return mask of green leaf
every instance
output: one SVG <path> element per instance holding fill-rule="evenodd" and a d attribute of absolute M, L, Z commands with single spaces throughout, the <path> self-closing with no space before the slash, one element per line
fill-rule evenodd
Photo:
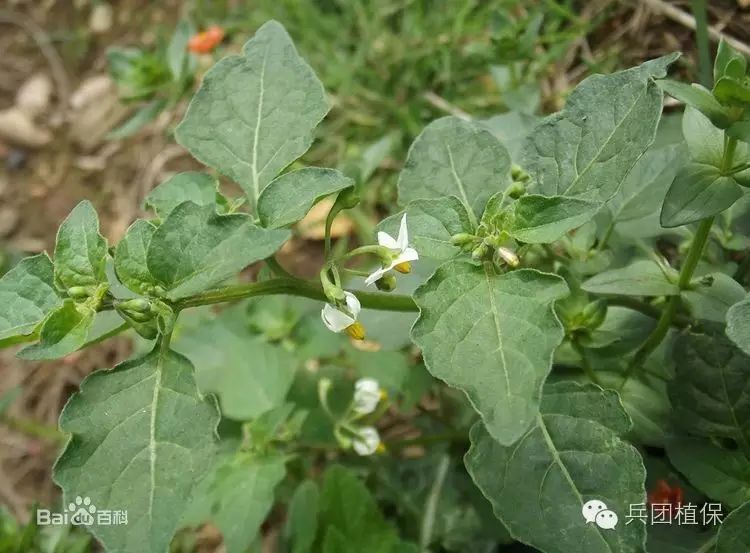
<path fill-rule="evenodd" d="M 747 66 L 747 62 L 744 55 L 731 46 L 727 41 L 722 38 L 719 43 L 715 60 L 713 74 L 715 83 L 727 74 L 728 69 L 732 72 L 730 68 L 736 65 L 736 68 L 740 74 L 732 74 L 737 77 L 744 76 Z"/>
<path fill-rule="evenodd" d="M 254 208 L 261 192 L 282 169 L 306 152 L 313 140 L 313 131 L 329 110 L 329 105 L 322 85 L 310 67 L 298 54 L 288 34 L 278 22 L 269 21 L 260 28 L 252 39 L 245 44 L 242 54 L 225 57 L 207 72 L 182 121 L 175 130 L 175 138 L 197 159 L 231 178 L 242 186 Z"/>
<path fill-rule="evenodd" d="M 123 123 L 111 131 L 107 133 L 106 138 L 109 140 L 121 140 L 129 137 L 135 134 L 152 121 L 164 110 L 167 105 L 167 100 L 159 98 L 151 101 L 143 105 L 128 119 Z"/>
<path fill-rule="evenodd" d="M 727 321 L 726 334 L 735 344 L 747 354 L 750 355 L 750 299 L 746 298 L 730 307 L 727 313 Z"/>
<path fill-rule="evenodd" d="M 568 382 L 546 386 L 541 409 L 530 429 L 512 444 L 502 445 L 493 439 L 481 423 L 475 424 L 471 432 L 471 448 L 465 457 L 465 464 L 474 481 L 492 504 L 495 514 L 508 529 L 513 537 L 545 553 L 569 553 L 575 550 L 590 553 L 630 553 L 643 550 L 646 528 L 641 524 L 624 524 L 631 504 L 643 503 L 645 472 L 641 458 L 636 449 L 620 438 L 629 429 L 629 422 L 615 391 L 604 391 L 592 385 L 584 387 Z M 593 522 L 587 524 L 582 514 L 584 504 L 591 500 L 602 501 L 619 516 L 619 524 L 612 530 L 601 529 Z"/>
<path fill-rule="evenodd" d="M 149 272 L 147 264 L 147 251 L 152 238 L 157 228 L 148 221 L 140 219 L 136 221 L 130 226 L 125 235 L 118 244 L 116 248 L 114 261 L 116 274 L 119 281 L 132 291 L 141 294 L 146 293 L 145 286 L 153 286 L 156 282 L 154 278 Z"/>
<path fill-rule="evenodd" d="M 322 546 L 321 553 L 348 553 L 353 551 L 364 553 L 397 553 L 402 545 L 396 534 L 394 527 L 388 524 L 379 510 L 375 500 L 357 474 L 346 468 L 335 465 L 327 469 L 324 478 L 323 489 L 320 499 L 320 513 L 319 517 Z"/>
<path fill-rule="evenodd" d="M 669 393 L 677 421 L 688 431 L 694 435 L 710 438 L 724 437 L 734 440 L 746 454 L 750 454 L 750 358 L 738 349 L 728 340 L 720 336 L 687 334 L 678 337 L 674 347 L 675 375 L 669 386 Z"/>
<path fill-rule="evenodd" d="M 263 259 L 276 251 L 288 238 L 290 232 L 283 230 L 265 230 L 254 225 L 250 216 L 244 214 L 218 215 L 213 206 L 199 206 L 191 202 L 185 202 L 174 209 L 152 237 L 147 253 L 147 266 L 156 281 L 167 291 L 169 299 L 176 300 L 202 291 L 225 280 L 254 262 Z"/>
<path fill-rule="evenodd" d="M 24 348 L 18 353 L 18 357 L 29 360 L 43 360 L 59 358 L 76 351 L 86 344 L 96 313 L 94 309 L 84 304 L 77 303 L 70 299 L 66 299 L 61 306 L 54 310 L 44 322 L 40 331 L 39 343 Z"/>
<path fill-rule="evenodd" d="M 504 191 L 511 182 L 510 172 L 511 164 L 509 155 L 501 143 L 486 129 L 474 123 L 464 121 L 455 117 L 445 117 L 430 123 L 414 141 L 409 150 L 406 162 L 398 180 L 399 201 L 400 205 L 407 205 L 414 200 L 442 198 L 446 196 L 457 196 L 473 217 L 481 215 L 487 201 L 493 194 Z"/>
<path fill-rule="evenodd" d="M 175 208 L 182 203 L 188 201 L 200 206 L 212 206 L 216 204 L 216 198 L 218 182 L 213 176 L 200 172 L 191 171 L 179 173 L 171 177 L 152 190 L 144 201 L 145 207 L 154 211 L 160 219 L 165 220 Z"/>
<path fill-rule="evenodd" d="M 205 393 L 214 393 L 218 396 L 223 416 L 237 420 L 249 420 L 283 404 L 293 379 L 298 363 L 294 356 L 281 346 L 269 343 L 261 336 L 251 334 L 247 329 L 247 322 L 236 309 L 231 309 L 214 318 L 200 317 L 188 326 L 179 328 L 172 348 L 190 359 L 196 367 L 196 378 L 200 390 Z"/>
<path fill-rule="evenodd" d="M 750 142 L 750 121 L 738 121 L 730 126 L 727 130 L 727 135 L 738 139 L 745 142 Z"/>
<path fill-rule="evenodd" d="M 679 287 L 667 278 L 658 264 L 649 260 L 638 260 L 625 267 L 606 271 L 592 277 L 582 284 L 582 288 L 588 292 L 598 294 L 605 294 L 643 296 L 656 296 L 675 295 L 679 294 Z"/>
<path fill-rule="evenodd" d="M 656 81 L 662 90 L 679 101 L 684 103 L 689 106 L 698 110 L 711 120 L 714 125 L 721 129 L 727 128 L 732 122 L 732 119 L 728 109 L 720 104 L 708 90 L 697 84 L 692 85 L 667 79 L 664 79 Z"/>
<path fill-rule="evenodd" d="M 506 148 L 510 156 L 511 160 L 518 160 L 520 156 L 523 144 L 527 137 L 538 122 L 539 118 L 535 116 L 515 111 L 504 113 L 482 120 L 478 123 L 489 129 L 501 142 Z"/>
<path fill-rule="evenodd" d="M 714 95 L 722 104 L 743 107 L 747 107 L 750 102 L 750 86 L 731 77 L 723 77 L 716 82 L 714 86 Z M 742 78 L 744 81 L 744 74 Z"/>
<path fill-rule="evenodd" d="M 87 495 L 99 509 L 128 510 L 129 525 L 92 525 L 90 529 L 109 551 L 143 551 L 166 552 L 195 484 L 209 468 L 214 454 L 214 440 L 219 414 L 214 401 L 204 398 L 198 393 L 191 364 L 183 357 L 157 344 L 156 348 L 145 357 L 120 364 L 111 371 L 98 371 L 83 380 L 80 391 L 69 400 L 60 417 L 60 428 L 72 437 L 54 466 L 54 480 L 63 488 L 66 505 L 76 496 Z"/>
<path fill-rule="evenodd" d="M 172 77 L 173 81 L 180 81 L 184 74 L 189 56 L 188 51 L 188 46 L 189 40 L 195 31 L 189 21 L 185 19 L 181 19 L 178 23 L 167 47 L 166 53 L 167 61 Z"/>
<path fill-rule="evenodd" d="M 615 194 L 629 172 L 654 139 L 662 108 L 662 93 L 652 80 L 664 76 L 668 67 L 678 56 L 673 54 L 647 62 L 635 68 L 608 75 L 594 75 L 584 80 L 571 94 L 563 111 L 545 118 L 532 133 L 525 146 L 522 165 L 533 177 L 535 184 L 531 191 L 550 196 L 559 195 L 570 196 L 592 201 L 605 202 Z"/>
<path fill-rule="evenodd" d="M 257 457 L 244 453 L 240 453 L 225 463 L 218 466 L 214 474 L 209 476 L 207 501 L 210 505 L 210 518 L 222 533 L 227 553 L 245 553 L 257 537 L 261 526 L 271 509 L 275 499 L 274 490 L 285 477 L 285 460 L 282 456 Z"/>
<path fill-rule="evenodd" d="M 533 243 L 550 243 L 562 237 L 565 233 L 582 225 L 591 220 L 601 206 L 599 203 L 561 196 L 524 195 L 513 204 L 513 213 L 512 222 L 505 229 L 514 238 L 522 242 Z"/>
<path fill-rule="evenodd" d="M 412 329 L 412 339 L 422 350 L 426 365 L 432 375 L 464 391 L 484 421 L 491 435 L 503 443 L 512 443 L 525 432 L 537 415 L 542 385 L 550 370 L 553 352 L 563 338 L 563 329 L 552 309 L 553 302 L 567 295 L 567 287 L 560 277 L 527 268 L 496 276 L 489 268 L 477 267 L 468 263 L 454 261 L 442 265 L 430 279 L 416 291 L 414 298 L 420 309 L 420 315 Z"/>
<path fill-rule="evenodd" d="M 45 253 L 23 259 L 0 279 L 0 303 L 3 307 L 0 317 L 0 340 L 15 336 L 31 334 L 34 330 L 47 316 L 51 312 L 60 306 L 61 300 L 54 286 L 54 266 Z"/>
<path fill-rule="evenodd" d="M 667 453 L 672 464 L 697 488 L 711 498 L 720 501 L 732 509 L 750 500 L 750 461 L 742 452 L 726 450 L 708 440 L 684 437 L 677 437 L 667 441 Z"/>
<path fill-rule="evenodd" d="M 694 318 L 719 322 L 724 322 L 729 308 L 742 300 L 745 296 L 744 288 L 739 283 L 729 276 L 723 273 L 712 273 L 703 278 L 711 279 L 711 284 L 697 283 L 693 288 L 682 292 L 682 297 Z"/>
<path fill-rule="evenodd" d="M 727 209 L 743 196 L 743 189 L 732 176 L 723 176 L 720 170 L 714 166 L 691 162 L 680 169 L 665 198 L 661 213 L 661 225 L 668 228 L 681 226 L 713 216 Z"/>
<path fill-rule="evenodd" d="M 287 173 L 273 180 L 260 194 L 257 211 L 262 225 L 271 228 L 281 228 L 292 224 L 303 218 L 312 207 L 316 203 L 324 197 L 344 189 L 354 186 L 354 181 L 337 170 L 313 167 L 310 167 Z"/>
<path fill-rule="evenodd" d="M 682 121 L 683 135 L 687 143 L 692 161 L 702 164 L 711 165 L 720 169 L 724 163 L 724 151 L 725 133 L 713 126 L 705 116 L 695 109 L 688 107 L 684 113 Z M 734 166 L 750 161 L 750 144 L 737 144 L 733 158 Z M 750 169 L 732 175 L 739 183 L 745 186 L 750 185 Z"/>
<path fill-rule="evenodd" d="M 648 150 L 638 161 L 624 180 L 620 189 L 617 193 L 608 203 L 614 223 L 628 226 L 622 227 L 625 234 L 630 234 L 630 230 L 638 230 L 644 226 L 659 228 L 658 222 L 661 204 L 668 189 L 675 177 L 678 169 L 685 163 L 686 154 L 683 144 L 674 144 L 661 148 Z"/>
<path fill-rule="evenodd" d="M 55 249 L 55 282 L 65 289 L 78 286 L 85 286 L 96 285 L 107 282 L 105 270 L 107 251 L 107 242 L 99 233 L 99 223 L 97 214 L 91 202 L 85 200 L 78 204 L 59 227 Z"/>
<path fill-rule="evenodd" d="M 426 200 L 416 200 L 408 204 L 404 211 L 391 216 L 382 221 L 378 226 L 378 231 L 383 231 L 395 237 L 398 233 L 401 220 L 405 212 L 407 219 L 410 244 L 416 249 L 420 256 L 440 260 L 448 260 L 459 254 L 461 249 L 451 243 L 451 237 L 456 234 L 463 233 L 473 233 L 475 229 L 472 224 L 468 212 L 460 200 L 452 195 L 441 198 Z"/>
<path fill-rule="evenodd" d="M 289 503 L 286 522 L 284 528 L 284 536 L 290 547 L 290 553 L 310 553 L 317 533 L 318 524 L 320 493 L 314 481 L 304 480 L 296 489 Z"/>
<path fill-rule="evenodd" d="M 719 531 L 715 553 L 735 553 L 741 551 L 746 551 L 750 549 L 750 501 L 743 505 L 731 513 L 724 521 Z"/>

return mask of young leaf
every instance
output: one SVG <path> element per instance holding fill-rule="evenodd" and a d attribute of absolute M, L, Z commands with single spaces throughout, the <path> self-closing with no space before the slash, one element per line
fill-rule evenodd
<path fill-rule="evenodd" d="M 173 349 L 189 358 L 196 367 L 196 379 L 200 390 L 205 393 L 211 392 L 218 396 L 224 416 L 238 420 L 254 419 L 265 412 L 282 405 L 292 382 L 298 363 L 293 354 L 279 346 L 268 343 L 262 336 L 253 335 L 247 330 L 246 321 L 241 317 L 235 316 L 238 310 L 230 310 L 213 319 L 202 317 L 193 324 L 181 329 L 173 344 Z"/>
<path fill-rule="evenodd" d="M 466 208 L 459 199 L 454 196 L 425 200 L 417 200 L 410 202 L 404 211 L 391 216 L 382 221 L 378 226 L 378 230 L 386 232 L 393 236 L 397 236 L 401 220 L 405 212 L 407 216 L 410 243 L 418 251 L 420 256 L 440 260 L 448 260 L 460 253 L 460 249 L 451 242 L 451 237 L 460 233 L 471 233 L 475 231 Z"/>
<path fill-rule="evenodd" d="M 185 202 L 174 209 L 153 235 L 147 251 L 147 266 L 154 279 L 167 291 L 169 299 L 176 300 L 202 291 L 230 277 L 250 264 L 274 253 L 288 238 L 290 232 L 283 230 L 265 230 L 254 225 L 251 217 L 243 214 L 218 215 L 213 206 L 199 206 L 191 202 Z"/>
<path fill-rule="evenodd" d="M 164 110 L 167 104 L 166 99 L 158 98 L 147 103 L 142 106 L 128 119 L 116 128 L 106 134 L 107 140 L 121 140 L 129 137 L 135 134 L 152 121 Z"/>
<path fill-rule="evenodd" d="M 99 233 L 99 222 L 97 214 L 92 204 L 88 201 L 82 201 L 71 212 L 59 228 L 55 248 L 55 282 L 65 289 L 80 286 L 87 286 L 96 285 L 107 282 L 105 270 L 107 251 L 107 242 Z"/>
<path fill-rule="evenodd" d="M 714 84 L 714 94 L 719 101 L 723 104 L 733 106 L 738 106 L 742 108 L 747 108 L 750 104 L 750 87 L 742 82 L 730 77 L 723 77 Z"/>
<path fill-rule="evenodd" d="M 257 211 L 262 225 L 269 228 L 281 228 L 292 224 L 303 218 L 316 202 L 324 197 L 354 185 L 354 181 L 337 170 L 313 167 L 310 167 L 287 173 L 273 180 L 260 194 Z"/>
<path fill-rule="evenodd" d="M 638 260 L 625 267 L 605 271 L 590 278 L 582 284 L 582 288 L 589 293 L 602 294 L 644 296 L 654 296 L 675 295 L 679 294 L 679 287 L 667 278 L 662 270 L 655 262 L 648 260 Z"/>
<path fill-rule="evenodd" d="M 490 434 L 501 443 L 512 443 L 525 433 L 537 414 L 542 385 L 550 370 L 553 352 L 562 340 L 563 330 L 552 308 L 553 302 L 567 295 L 567 287 L 560 277 L 527 268 L 496 276 L 490 269 L 454 261 L 442 265 L 430 279 L 416 291 L 414 298 L 420 309 L 420 315 L 412 329 L 412 339 L 422 350 L 427 368 L 433 375 L 464 391 L 484 421 Z"/>
<path fill-rule="evenodd" d="M 242 186 L 254 208 L 261 192 L 281 170 L 304 153 L 311 145 L 315 128 L 329 110 L 329 105 L 322 85 L 310 67 L 298 54 L 288 34 L 278 22 L 269 21 L 260 28 L 252 39 L 245 44 L 242 54 L 226 57 L 207 72 L 182 121 L 175 130 L 175 139 L 199 160 L 231 178 Z"/>
<path fill-rule="evenodd" d="M 130 227 L 115 249 L 114 265 L 117 277 L 122 284 L 132 291 L 141 294 L 145 293 L 144 286 L 152 286 L 157 283 L 149 271 L 147 264 L 147 253 L 150 242 L 156 230 L 155 226 L 147 220 L 136 220 Z"/>
<path fill-rule="evenodd" d="M 697 319 L 708 320 L 718 322 L 724 322 L 729 308 L 743 299 L 745 295 L 744 288 L 739 283 L 729 276 L 723 273 L 711 273 L 705 277 L 710 279 L 710 284 L 703 284 L 699 282 L 691 289 L 682 292 L 682 297 L 693 316 Z"/>
<path fill-rule="evenodd" d="M 738 64 L 739 71 L 743 77 L 747 66 L 747 62 L 744 55 L 731 46 L 726 40 L 721 39 L 718 47 L 713 70 L 714 82 L 718 81 L 727 74 L 727 70 L 730 64 Z"/>
<path fill-rule="evenodd" d="M 110 371 L 98 371 L 83 380 L 80 391 L 69 400 L 60 417 L 60 429 L 72 436 L 55 465 L 54 478 L 64 491 L 66 504 L 75 497 L 85 495 L 100 509 L 127 510 L 130 516 L 128 525 L 92 525 L 90 529 L 109 551 L 166 551 L 195 484 L 209 468 L 214 454 L 214 439 L 219 416 L 215 402 L 201 397 L 196 387 L 191 364 L 183 357 L 157 344 L 156 348 L 144 357 L 123 363 Z"/>
<path fill-rule="evenodd" d="M 25 348 L 18 353 L 19 358 L 30 360 L 45 360 L 63 357 L 79 349 L 86 344 L 96 313 L 94 309 L 84 304 L 77 303 L 70 299 L 66 299 L 63 304 L 52 312 L 42 325 L 38 343 Z"/>
<path fill-rule="evenodd" d="M 722 448 L 708 440 L 685 437 L 677 437 L 667 441 L 667 453 L 672 464 L 697 488 L 709 497 L 720 501 L 732 509 L 750 500 L 750 461 L 741 451 L 733 451 Z"/>
<path fill-rule="evenodd" d="M 750 355 L 750 299 L 746 298 L 730 307 L 727 313 L 727 321 L 726 334 L 737 346 L 747 354 Z"/>
<path fill-rule="evenodd" d="M 492 504 L 495 514 L 508 529 L 513 537 L 545 553 L 569 553 L 576 550 L 591 553 L 629 553 L 643 550 L 646 528 L 641 524 L 627 524 L 623 522 L 631 504 L 643 503 L 645 472 L 641 458 L 636 449 L 620 438 L 629 429 L 630 423 L 614 391 L 604 391 L 592 385 L 582 387 L 568 381 L 546 386 L 539 413 L 529 431 L 511 444 L 503 445 L 494 440 L 481 423 L 476 423 L 471 432 L 472 445 L 465 457 L 465 464 L 475 483 Z M 613 529 L 601 529 L 595 522 L 587 523 L 582 513 L 584 505 L 591 500 L 600 500 L 619 517 L 620 523 Z"/>
<path fill-rule="evenodd" d="M 750 358 L 725 338 L 718 336 L 687 334 L 679 337 L 675 344 L 674 352 L 676 376 L 669 384 L 669 393 L 677 421 L 692 434 L 709 438 L 723 437 L 735 440 L 742 451 L 750 455 L 750 385 Z"/>
<path fill-rule="evenodd" d="M 741 551 L 746 551 L 750 549 L 750 502 L 748 502 L 732 512 L 724 521 L 719 531 L 715 553 L 735 553 Z"/>
<path fill-rule="evenodd" d="M 663 79 L 656 81 L 662 90 L 671 96 L 690 107 L 694 108 L 710 119 L 713 125 L 721 129 L 725 129 L 733 122 L 729 110 L 718 102 L 710 92 L 701 86 L 696 84 L 692 85 L 667 79 Z"/>
<path fill-rule="evenodd" d="M 177 24 L 175 30 L 166 50 L 167 61 L 172 77 L 173 81 L 178 82 L 182 79 L 189 58 L 188 49 L 188 44 L 190 37 L 194 34 L 195 30 L 189 21 L 185 19 L 181 19 Z"/>
<path fill-rule="evenodd" d="M 318 525 L 320 493 L 314 481 L 304 480 L 296 489 L 290 501 L 287 513 L 287 518 L 284 530 L 284 536 L 290 547 L 290 553 L 309 553 L 313 545 L 317 531 Z"/>
<path fill-rule="evenodd" d="M 602 207 L 599 203 L 561 196 L 524 195 L 513 204 L 513 215 L 511 224 L 505 230 L 514 238 L 522 242 L 533 243 L 551 243 L 563 236 L 567 232 L 578 227 L 591 220 L 596 213 Z"/>
<path fill-rule="evenodd" d="M 654 139 L 662 108 L 662 93 L 652 79 L 664 76 L 670 64 L 676 60 L 677 54 L 672 54 L 645 63 L 635 68 L 608 75 L 595 75 L 586 79 L 571 93 L 564 110 L 543 120 L 532 133 L 525 145 L 522 166 L 534 177 L 535 185 L 531 191 L 550 196 L 557 195 L 573 196 L 592 201 L 605 202 L 614 195 L 629 172 Z"/>
<path fill-rule="evenodd" d="M 682 167 L 673 182 L 664 200 L 660 219 L 662 226 L 669 228 L 681 226 L 707 218 L 722 212 L 730 207 L 743 196 L 743 189 L 732 176 L 723 176 L 719 169 L 713 166 L 692 162 Z"/>
<path fill-rule="evenodd" d="M 246 453 L 240 453 L 217 467 L 214 473 L 209 476 L 207 497 L 210 507 L 210 518 L 221 531 L 227 553 L 245 553 L 257 537 L 262 524 L 274 504 L 274 490 L 285 477 L 285 459 L 278 455 L 266 457 L 252 456 Z"/>
<path fill-rule="evenodd" d="M 509 155 L 500 142 L 487 130 L 476 124 L 453 117 L 444 117 L 429 124 L 416 139 L 410 147 L 406 162 L 398 180 L 399 203 L 404 206 L 417 199 L 434 199 L 454 195 L 463 203 L 472 217 L 481 215 L 487 201 L 493 194 L 504 191 L 511 182 L 510 170 L 511 164 Z"/>
<path fill-rule="evenodd" d="M 48 314 L 60 306 L 61 300 L 54 286 L 54 268 L 52 262 L 46 254 L 40 254 L 22 260 L 13 268 L 0 278 L 0 304 L 3 308 L 0 318 L 0 340 L 11 337 L 30 334 L 45 318 Z"/>
<path fill-rule="evenodd" d="M 145 207 L 154 211 L 160 219 L 164 220 L 168 217 L 172 210 L 182 203 L 188 201 L 200 206 L 215 205 L 218 183 L 214 177 L 206 173 L 191 171 L 176 174 L 165 181 L 151 191 L 144 201 Z"/>

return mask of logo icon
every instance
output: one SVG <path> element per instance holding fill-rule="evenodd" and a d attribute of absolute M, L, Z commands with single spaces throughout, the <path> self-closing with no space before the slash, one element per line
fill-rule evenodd
<path fill-rule="evenodd" d="M 91 499 L 87 496 L 85 497 L 77 496 L 74 502 L 69 503 L 67 509 L 71 513 L 70 518 L 71 524 L 78 526 L 83 525 L 88 526 L 94 524 L 94 515 L 97 510 L 96 506 L 91 503 Z"/>
<path fill-rule="evenodd" d="M 582 514 L 587 524 L 594 522 L 599 528 L 609 530 L 615 528 L 619 520 L 617 514 L 608 508 L 606 504 L 600 500 L 590 500 L 583 505 Z"/>

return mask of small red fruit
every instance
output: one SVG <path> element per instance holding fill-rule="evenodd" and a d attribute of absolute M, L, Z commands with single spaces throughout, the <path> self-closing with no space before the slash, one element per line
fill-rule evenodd
<path fill-rule="evenodd" d="M 218 44 L 222 41 L 225 35 L 224 31 L 221 27 L 214 25 L 190 38 L 188 45 L 188 50 L 193 53 L 198 54 L 202 54 L 209 53 L 215 49 Z"/>

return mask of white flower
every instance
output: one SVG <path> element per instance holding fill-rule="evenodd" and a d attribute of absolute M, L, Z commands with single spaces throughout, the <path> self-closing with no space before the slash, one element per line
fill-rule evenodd
<path fill-rule="evenodd" d="M 366 415 L 372 413 L 376 408 L 382 397 L 382 392 L 378 383 L 375 379 L 369 378 L 361 378 L 355 382 L 355 390 L 353 400 L 353 411 L 360 415 Z"/>
<path fill-rule="evenodd" d="M 338 307 L 326 303 L 321 312 L 321 318 L 328 329 L 338 333 L 344 331 L 352 337 L 360 340 L 364 339 L 364 327 L 357 320 L 359 314 L 361 310 L 361 306 L 359 301 L 355 295 L 349 292 L 344 292 L 346 307 Z"/>
<path fill-rule="evenodd" d="M 352 446 L 356 453 L 361 456 L 366 456 L 371 455 L 377 451 L 381 447 L 380 437 L 376 429 L 368 426 L 359 428 L 356 435 L 352 441 Z"/>
<path fill-rule="evenodd" d="M 400 272 L 405 273 L 410 272 L 410 262 L 418 259 L 418 252 L 413 248 L 409 247 L 408 242 L 408 233 L 405 213 L 401 221 L 398 237 L 395 239 L 385 232 L 378 232 L 378 244 L 391 250 L 395 254 L 390 263 L 381 267 L 368 276 L 365 281 L 367 285 L 373 284 L 389 271 L 394 269 Z"/>

